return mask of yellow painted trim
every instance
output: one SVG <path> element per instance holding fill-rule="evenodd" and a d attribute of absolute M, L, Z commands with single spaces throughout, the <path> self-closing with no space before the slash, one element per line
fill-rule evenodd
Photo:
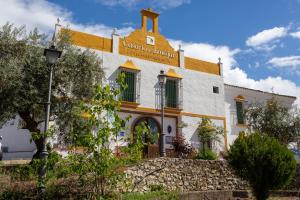
<path fill-rule="evenodd" d="M 224 120 L 225 118 L 226 117 L 218 116 L 214 116 L 202 114 L 199 114 L 187 112 L 181 112 L 180 114 L 184 116 L 197 117 L 202 118 L 204 117 L 214 119 L 220 120 Z"/>
<path fill-rule="evenodd" d="M 217 120 L 221 120 L 223 121 L 224 133 L 224 142 L 225 150 L 228 151 L 228 147 L 227 130 L 226 117 L 218 116 L 207 115 L 203 114 L 199 114 L 187 112 L 184 112 L 178 109 L 165 108 L 165 114 L 169 116 L 175 116 L 173 117 L 183 116 L 187 116 L 200 118 L 204 118 L 204 117 Z M 157 109 L 142 107 L 138 107 L 131 109 L 129 107 L 127 111 L 125 107 L 121 107 L 121 112 L 126 112 L 126 111 L 130 112 L 143 113 L 147 114 L 147 113 L 151 114 L 155 114 L 159 115 L 161 110 Z M 179 112 L 174 112 L 174 110 L 178 111 Z"/>
<path fill-rule="evenodd" d="M 137 29 L 128 36 L 124 38 L 120 38 L 119 47 L 119 52 L 121 55 L 125 55 L 164 64 L 170 65 L 175 67 L 179 67 L 179 62 L 178 51 L 174 51 L 174 50 L 166 39 L 161 35 L 157 31 L 156 33 L 144 32 L 139 29 Z M 112 39 L 102 37 L 73 30 L 62 28 L 60 32 L 67 32 L 70 36 L 71 41 L 74 45 L 97 50 L 109 52 L 112 52 Z M 168 59 L 158 54 L 154 55 L 146 54 L 142 52 L 138 52 L 133 49 L 126 49 L 123 45 L 124 42 L 129 43 L 136 43 L 139 45 L 146 45 L 144 39 L 148 35 L 156 37 L 156 43 L 159 44 L 160 48 L 159 50 L 167 52 L 174 54 L 174 57 Z M 188 57 L 185 57 L 185 68 L 190 70 L 203 72 L 211 74 L 220 75 L 220 69 L 217 64 L 204 61 Z"/>
<path fill-rule="evenodd" d="M 141 70 L 141 68 L 135 65 L 132 60 L 127 60 L 127 61 L 119 67 L 128 69 L 132 70 L 139 71 Z"/>
<path fill-rule="evenodd" d="M 238 95 L 237 98 L 236 96 L 234 100 L 240 102 L 244 102 L 245 101 L 245 97 L 241 95 Z"/>
<path fill-rule="evenodd" d="M 226 119 L 225 117 L 223 121 L 224 131 L 224 140 L 225 150 L 228 151 L 228 145 L 227 134 L 227 130 Z"/>
<path fill-rule="evenodd" d="M 135 102 L 121 101 L 121 107 L 134 108 L 138 107 L 140 104 Z"/>
<path fill-rule="evenodd" d="M 185 64 L 185 68 L 191 70 L 207 73 L 217 75 L 221 76 L 220 75 L 220 67 L 217 63 L 213 63 L 189 57 L 185 57 L 184 60 Z"/>
<path fill-rule="evenodd" d="M 166 72 L 166 76 L 176 78 L 182 79 L 183 77 L 177 73 L 176 72 L 174 69 L 169 69 L 167 73 Z"/>
<path fill-rule="evenodd" d="M 69 34 L 72 44 L 83 47 L 98 50 L 103 51 L 112 52 L 112 40 L 110 39 L 94 35 L 81 32 L 73 30 L 62 28 L 61 31 L 66 33 Z"/>

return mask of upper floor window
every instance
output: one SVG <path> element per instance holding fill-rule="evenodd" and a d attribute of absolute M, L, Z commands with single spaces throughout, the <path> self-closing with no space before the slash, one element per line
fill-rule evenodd
<path fill-rule="evenodd" d="M 124 82 L 127 87 L 122 91 L 121 95 L 121 99 L 122 101 L 135 102 L 135 96 L 136 92 L 135 87 L 136 83 L 136 75 L 134 72 L 124 71 L 123 71 L 121 72 L 125 74 L 125 80 Z"/>
<path fill-rule="evenodd" d="M 238 124 L 245 124 L 244 108 L 244 102 L 245 100 L 243 96 L 239 95 L 239 96 L 235 98 L 236 103 L 236 107 L 237 121 Z"/>
<path fill-rule="evenodd" d="M 126 88 L 122 90 L 120 96 L 120 100 L 123 101 L 130 102 L 139 103 L 140 89 L 140 68 L 134 65 L 134 64 L 131 60 L 127 60 L 124 64 L 120 66 L 120 73 L 122 73 L 125 75 L 124 82 L 125 86 L 126 84 Z"/>
<path fill-rule="evenodd" d="M 177 82 L 176 80 L 168 79 L 167 78 L 165 89 L 166 103 L 166 107 L 175 108 L 177 108 L 178 97 L 177 94 Z"/>
<path fill-rule="evenodd" d="M 182 92 L 183 94 L 182 87 L 182 76 L 176 73 L 174 69 L 169 69 L 167 73 L 166 74 L 167 78 L 165 86 L 165 106 L 171 108 L 177 108 L 181 109 L 182 107 Z"/>
<path fill-rule="evenodd" d="M 243 102 L 240 102 L 236 101 L 237 118 L 238 125 L 239 124 L 244 124 L 244 115 Z"/>

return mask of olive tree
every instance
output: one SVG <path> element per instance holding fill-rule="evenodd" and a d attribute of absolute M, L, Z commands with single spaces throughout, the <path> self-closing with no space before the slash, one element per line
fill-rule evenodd
<path fill-rule="evenodd" d="M 280 141 L 282 144 L 286 145 L 291 142 L 297 142 L 297 139 L 299 139 L 300 131 L 300 113 L 298 108 L 294 107 L 290 109 L 284 106 L 274 98 L 270 98 L 265 104 L 261 104 L 257 103 L 251 105 L 246 109 L 245 113 L 248 125 L 251 131 L 257 131 L 265 134 L 271 137 L 273 137 Z"/>
<path fill-rule="evenodd" d="M 8 120 L 13 118 L 18 114 L 23 121 L 23 128 L 28 130 L 36 135 L 42 134 L 38 125 L 44 121 L 44 103 L 47 99 L 49 74 L 45 57 L 43 55 L 44 48 L 48 47 L 49 43 L 45 35 L 39 33 L 36 28 L 28 33 L 24 27 L 15 27 L 8 23 L 0 28 L 0 123 L 0 127 Z M 71 109 L 82 100 L 87 100 L 91 98 L 93 90 L 93 85 L 100 84 L 103 76 L 103 71 L 101 67 L 101 61 L 96 54 L 88 50 L 82 50 L 72 46 L 68 32 L 59 34 L 55 42 L 58 49 L 64 52 L 55 67 L 52 88 L 50 120 L 55 120 L 61 134 L 65 136 L 76 118 Z M 37 156 L 42 148 L 42 137 L 33 137 L 37 150 Z"/>

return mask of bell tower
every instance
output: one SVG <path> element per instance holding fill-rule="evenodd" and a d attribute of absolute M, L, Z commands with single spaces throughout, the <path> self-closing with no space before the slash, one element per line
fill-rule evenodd
<path fill-rule="evenodd" d="M 158 18 L 159 14 L 152 11 L 152 9 L 148 8 L 149 9 L 145 9 L 141 10 L 141 27 L 142 31 L 147 32 L 147 19 L 153 20 L 152 21 L 152 32 L 154 33 L 158 33 Z"/>

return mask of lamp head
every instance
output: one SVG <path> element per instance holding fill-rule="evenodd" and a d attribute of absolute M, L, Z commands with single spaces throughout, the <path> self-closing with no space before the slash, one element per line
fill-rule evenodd
<path fill-rule="evenodd" d="M 160 85 L 164 85 L 166 82 L 166 76 L 163 70 L 161 70 L 159 75 L 158 76 L 158 80 Z"/>
<path fill-rule="evenodd" d="M 58 57 L 59 59 L 62 53 L 62 51 L 57 50 L 53 44 L 50 48 L 48 48 L 44 49 L 44 56 L 46 57 L 47 63 L 52 65 L 57 63 Z"/>

